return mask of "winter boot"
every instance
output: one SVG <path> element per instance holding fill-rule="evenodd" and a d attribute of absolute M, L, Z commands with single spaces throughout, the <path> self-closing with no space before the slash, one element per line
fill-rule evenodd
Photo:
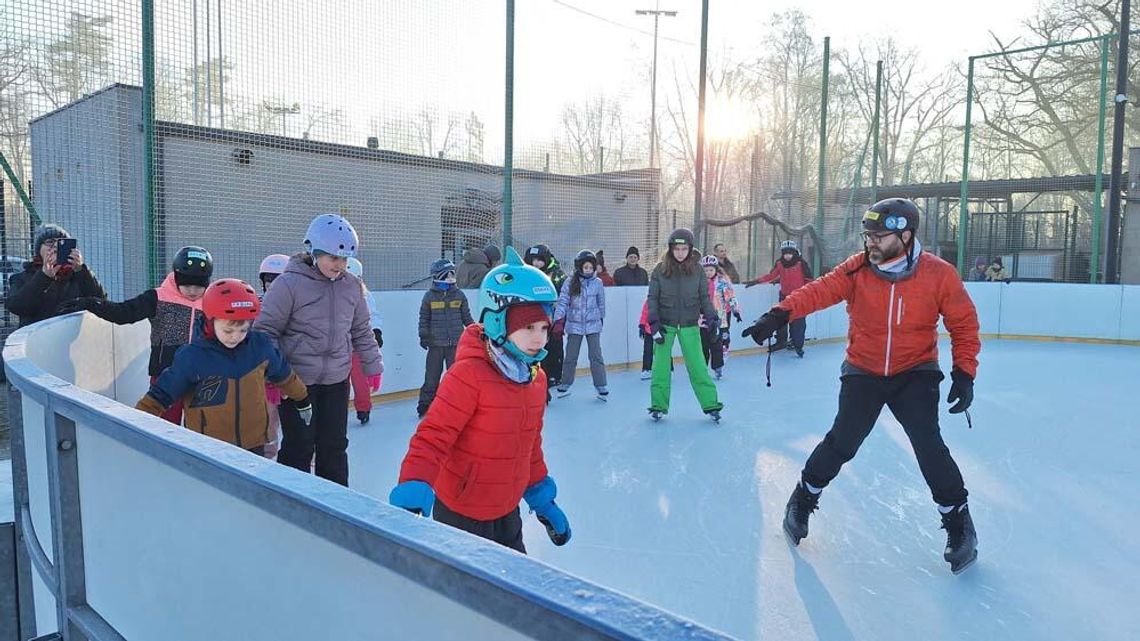
<path fill-rule="evenodd" d="M 356 415 L 360 424 L 365 425 L 369 422 L 370 418 L 370 411 L 358 411 Z"/>
<path fill-rule="evenodd" d="M 798 546 L 799 542 L 808 535 L 808 523 L 811 513 L 818 509 L 819 493 L 812 493 L 801 480 L 796 486 L 786 506 L 785 518 L 783 522 L 783 527 L 787 538 L 792 545 Z"/>
<path fill-rule="evenodd" d="M 944 558 L 951 566 L 951 571 L 956 575 L 968 568 L 976 561 L 978 555 L 977 548 L 977 536 L 967 503 L 952 507 L 941 515 L 942 527 L 947 533 L 947 541 L 944 553 Z"/>

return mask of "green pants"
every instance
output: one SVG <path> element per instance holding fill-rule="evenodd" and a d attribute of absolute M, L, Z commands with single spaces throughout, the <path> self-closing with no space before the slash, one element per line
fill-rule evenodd
<path fill-rule="evenodd" d="M 668 413 L 670 399 L 672 370 L 672 350 L 674 339 L 679 337 L 680 345 L 690 382 L 703 411 L 707 412 L 721 409 L 724 405 L 718 401 L 716 386 L 708 372 L 703 356 L 700 328 L 696 326 L 684 327 L 673 327 L 665 326 L 665 340 L 663 344 L 655 344 L 651 380 L 651 409 Z"/>

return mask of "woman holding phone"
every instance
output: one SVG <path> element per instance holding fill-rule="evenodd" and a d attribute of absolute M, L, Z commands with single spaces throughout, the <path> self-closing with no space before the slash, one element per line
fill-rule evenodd
<path fill-rule="evenodd" d="M 21 327 L 59 315 L 58 307 L 64 302 L 81 297 L 106 298 L 105 291 L 85 262 L 76 242 L 67 231 L 58 225 L 46 224 L 37 231 L 32 245 L 33 259 L 25 264 L 23 272 L 14 275 L 9 279 L 7 296 L 5 304 L 8 310 L 19 317 Z"/>

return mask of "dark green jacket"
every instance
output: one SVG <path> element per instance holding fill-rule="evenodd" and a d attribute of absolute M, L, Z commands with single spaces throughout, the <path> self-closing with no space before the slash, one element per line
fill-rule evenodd
<path fill-rule="evenodd" d="M 702 314 L 711 320 L 717 318 L 717 313 L 708 294 L 708 282 L 700 265 L 694 261 L 691 273 L 686 275 L 678 269 L 672 277 L 667 278 L 664 274 L 665 263 L 658 264 L 652 273 L 649 284 L 648 305 L 648 320 L 651 325 L 658 323 L 665 326 L 684 327 L 697 325 Z"/>

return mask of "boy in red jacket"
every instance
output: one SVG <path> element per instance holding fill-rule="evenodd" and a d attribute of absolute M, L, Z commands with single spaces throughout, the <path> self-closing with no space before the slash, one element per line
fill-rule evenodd
<path fill-rule="evenodd" d="M 558 489 L 547 471 L 542 450 L 541 436 L 548 381 L 541 367 L 557 293 L 549 278 L 539 270 L 524 264 L 514 248 L 506 247 L 507 262 L 489 271 L 481 286 L 478 321 L 465 328 L 458 345 L 455 363 L 447 370 L 435 398 L 413 436 L 401 468 L 398 485 L 390 492 L 389 503 L 525 553 L 518 500 L 525 499 L 556 545 L 564 545 L 572 535 L 566 515 L 554 501 Z"/>
<path fill-rule="evenodd" d="M 954 267 L 931 253 L 923 253 L 916 232 L 919 220 L 919 208 L 908 199 L 892 198 L 875 203 L 863 217 L 865 252 L 852 256 L 828 274 L 788 296 L 743 333 L 760 344 L 787 322 L 846 300 L 850 322 L 846 358 L 842 366 L 838 413 L 829 432 L 808 458 L 787 506 L 783 528 L 789 540 L 796 545 L 808 534 L 809 514 L 817 509 L 820 494 L 847 461 L 852 459 L 874 426 L 884 406 L 888 406 L 907 434 L 923 476 L 938 507 L 947 537 L 944 557 L 956 575 L 977 560 L 977 537 L 968 506 L 963 478 L 941 435 L 938 416 L 940 372 L 937 346 L 939 316 L 951 335 L 953 362 L 948 400 L 951 414 L 966 412 L 972 402 L 980 345 L 977 312 Z"/>
<path fill-rule="evenodd" d="M 813 279 L 812 271 L 799 252 L 797 243 L 791 239 L 781 242 L 781 257 L 769 273 L 748 284 L 746 288 L 759 284 L 779 281 L 780 287 L 779 300 L 783 301 L 787 296 Z M 789 327 L 781 327 L 776 334 L 776 344 L 772 347 L 773 351 L 787 347 L 788 330 L 790 326 L 792 345 L 798 356 L 802 358 L 806 329 L 806 318 L 799 318 L 790 322 Z"/>

